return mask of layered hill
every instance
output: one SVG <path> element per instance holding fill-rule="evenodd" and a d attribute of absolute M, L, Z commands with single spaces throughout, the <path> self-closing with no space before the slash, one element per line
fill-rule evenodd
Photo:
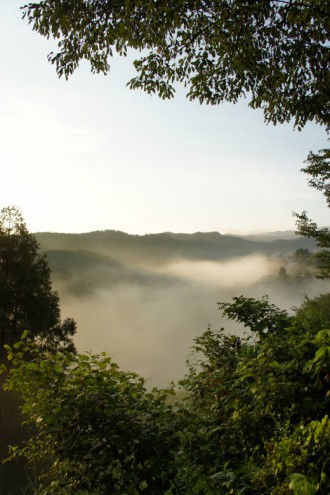
<path fill-rule="evenodd" d="M 245 256 L 257 253 L 269 256 L 276 254 L 287 254 L 301 248 L 308 249 L 312 251 L 316 248 L 313 240 L 300 237 L 296 237 L 292 239 L 276 239 L 268 241 L 251 240 L 231 235 L 222 235 L 216 232 L 185 234 L 168 233 L 137 235 L 132 235 L 119 231 L 108 230 L 79 234 L 47 233 L 37 233 L 36 237 L 43 252 L 58 250 L 65 251 L 70 251 L 70 258 L 72 262 L 74 257 L 73 251 L 78 253 L 76 263 L 82 262 L 82 250 L 90 252 L 86 257 L 86 263 L 91 263 L 92 254 L 110 257 L 112 262 L 149 265 L 165 263 L 172 259 L 181 259 L 219 261 L 224 259 Z M 97 255 L 94 261 L 98 264 L 102 261 Z"/>
<path fill-rule="evenodd" d="M 46 254 L 55 281 L 62 281 L 71 293 L 77 295 L 87 294 L 96 289 L 107 289 L 119 284 L 160 287 L 180 282 L 177 276 L 165 268 L 170 264 L 181 262 L 223 262 L 229 259 L 233 260 L 257 254 L 268 257 L 286 256 L 300 248 L 312 251 L 316 247 L 312 240 L 296 237 L 292 239 L 279 239 L 267 241 L 250 240 L 231 235 L 222 235 L 217 232 L 198 232 L 191 234 L 169 233 L 142 235 L 132 235 L 118 231 L 108 230 L 81 234 L 41 233 L 36 234 L 42 252 Z"/>

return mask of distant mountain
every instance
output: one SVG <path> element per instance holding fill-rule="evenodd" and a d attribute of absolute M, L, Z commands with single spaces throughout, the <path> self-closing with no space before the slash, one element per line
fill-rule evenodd
<path fill-rule="evenodd" d="M 268 241 L 254 241 L 230 235 L 222 235 L 217 232 L 197 232 L 192 234 L 172 233 L 151 234 L 139 236 L 111 230 L 80 234 L 42 233 L 35 234 L 41 249 L 47 256 L 54 282 L 58 282 L 70 293 L 78 296 L 87 295 L 96 290 L 107 290 L 117 285 L 125 285 L 149 287 L 163 287 L 184 282 L 172 274 L 167 274 L 166 267 L 168 263 L 180 261 L 222 261 L 234 258 L 239 258 L 255 254 L 261 254 L 267 256 L 282 255 L 286 256 L 300 248 L 315 250 L 315 243 L 311 240 L 298 237 L 291 239 L 272 239 L 272 233 Z"/>
<path fill-rule="evenodd" d="M 167 263 L 173 259 L 206 260 L 216 261 L 259 253 L 269 256 L 276 254 L 287 254 L 299 248 L 306 248 L 312 251 L 316 249 L 314 240 L 296 236 L 291 239 L 274 239 L 274 234 L 270 234 L 266 241 L 257 239 L 253 240 L 231 235 L 222 235 L 217 232 L 199 232 L 191 234 L 171 233 L 167 232 L 158 234 L 132 235 L 118 231 L 108 230 L 79 234 L 47 233 L 39 233 L 35 234 L 42 251 L 79 251 L 80 259 L 83 251 L 111 258 L 112 262 L 135 265 L 147 265 L 151 266 Z M 88 264 L 88 257 L 85 252 L 84 259 Z M 77 258 L 74 263 L 79 263 Z"/>
<path fill-rule="evenodd" d="M 256 242 L 269 242 L 273 240 L 291 240 L 296 239 L 298 238 L 296 233 L 292 230 L 288 230 L 284 231 L 277 231 L 264 233 L 245 235 L 239 236 L 239 237 Z"/>

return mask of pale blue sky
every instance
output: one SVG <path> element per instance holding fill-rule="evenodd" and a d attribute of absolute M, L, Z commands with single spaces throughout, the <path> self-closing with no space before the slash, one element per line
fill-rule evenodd
<path fill-rule="evenodd" d="M 307 210 L 310 216 L 321 224 L 329 224 L 328 210 L 321 194 L 308 188 L 306 178 L 300 171 L 309 149 L 317 150 L 327 145 L 325 130 L 311 123 L 301 133 L 292 130 L 292 125 L 265 126 L 261 112 L 249 109 L 245 100 L 236 105 L 226 104 L 216 107 L 201 106 L 196 102 L 187 101 L 181 88 L 174 100 L 166 101 L 127 89 L 125 85 L 133 71 L 129 59 L 119 59 L 112 63 L 112 72 L 107 77 L 91 75 L 87 65 L 82 66 L 69 81 L 57 79 L 54 67 L 47 62 L 47 54 L 54 46 L 31 30 L 21 19 L 19 8 L 24 0 L 0 0 L 0 92 L 0 159 L 1 175 L 0 188 L 1 206 L 14 204 L 20 207 L 31 231 L 83 232 L 102 229 L 115 229 L 138 234 L 163 231 L 188 232 L 201 231 L 240 232 L 294 229 L 293 211 Z"/>

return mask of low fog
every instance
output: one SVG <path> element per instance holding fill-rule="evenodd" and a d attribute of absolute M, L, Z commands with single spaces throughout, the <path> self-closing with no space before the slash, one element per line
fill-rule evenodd
<path fill-rule="evenodd" d="M 269 294 L 270 302 L 290 311 L 302 302 L 305 294 L 311 297 L 330 290 L 330 282 L 320 281 L 310 276 L 298 278 L 282 278 L 278 275 L 282 260 L 278 257 L 269 258 L 259 255 L 254 255 L 223 261 L 190 261 L 178 259 L 160 267 L 144 267 L 143 275 L 135 278 L 114 276 L 114 271 L 104 270 L 97 276 L 94 268 L 84 274 L 84 281 L 94 280 L 86 291 L 72 290 L 73 284 L 72 276 L 66 280 L 54 277 L 54 285 L 61 297 L 62 318 L 72 317 L 77 321 L 78 327 L 76 342 L 79 351 L 108 352 L 122 368 L 137 372 L 148 380 L 149 385 L 164 386 L 183 377 L 185 370 L 185 363 L 193 343 L 193 339 L 207 329 L 209 325 L 214 329 L 224 328 L 229 332 L 240 333 L 245 330 L 234 323 L 220 318 L 217 301 L 229 301 L 234 296 L 242 295 L 259 298 L 265 294 Z"/>

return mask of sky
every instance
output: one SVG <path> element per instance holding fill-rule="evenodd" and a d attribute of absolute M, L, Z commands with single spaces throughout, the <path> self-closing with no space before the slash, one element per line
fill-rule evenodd
<path fill-rule="evenodd" d="M 309 151 L 327 147 L 327 137 L 323 128 L 313 124 L 307 125 L 302 132 L 294 131 L 292 125 L 265 126 L 262 112 L 250 109 L 246 99 L 235 105 L 205 106 L 186 100 L 183 89 L 179 87 L 175 98 L 169 101 L 128 89 L 125 84 L 134 74 L 131 57 L 113 59 L 111 72 L 108 76 L 91 74 L 88 65 L 84 65 L 67 81 L 57 77 L 54 67 L 47 62 L 47 54 L 55 48 L 54 43 L 41 37 L 21 17 L 19 7 L 24 4 L 23 0 L 0 0 L 0 172 L 0 207 L 15 205 L 20 208 L 30 231 L 79 232 L 112 229 L 138 234 L 169 231 L 176 232 L 216 231 L 222 233 L 243 233 L 295 229 L 295 222 L 291 212 L 307 210 L 310 216 L 321 225 L 329 225 L 328 211 L 322 194 L 308 187 L 306 177 L 300 170 Z"/>

